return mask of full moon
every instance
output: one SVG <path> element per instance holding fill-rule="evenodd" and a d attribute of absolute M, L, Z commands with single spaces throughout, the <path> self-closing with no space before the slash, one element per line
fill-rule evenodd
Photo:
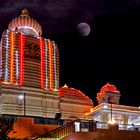
<path fill-rule="evenodd" d="M 84 36 L 88 36 L 90 32 L 90 27 L 87 23 L 83 22 L 82 22 L 78 24 L 77 28 L 80 34 L 80 35 Z"/>

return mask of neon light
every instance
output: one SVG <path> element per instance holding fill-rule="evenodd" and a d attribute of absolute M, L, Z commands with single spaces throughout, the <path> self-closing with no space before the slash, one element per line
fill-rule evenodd
<path fill-rule="evenodd" d="M 52 80 L 53 82 L 52 77 L 52 53 L 51 55 L 52 51 L 52 45 L 50 40 L 48 40 L 49 46 L 48 44 L 49 48 L 49 59 L 50 73 L 50 82 L 49 80 L 50 84 L 49 82 L 50 86 L 50 89 L 52 89 Z"/>
<path fill-rule="evenodd" d="M 8 45 L 8 38 L 6 38 L 6 52 L 5 56 L 6 54 L 5 65 L 5 77 L 4 81 L 7 82 L 8 82 L 8 61 L 9 55 L 8 50 L 9 52 Z M 7 37 L 7 36 L 6 35 L 6 37 Z"/>
<path fill-rule="evenodd" d="M 48 67 L 47 69 L 48 66 L 47 61 L 47 56 L 48 46 L 46 40 L 45 41 L 45 73 L 46 79 L 45 84 L 46 82 L 46 87 L 44 88 L 48 88 L 48 76 L 47 73 L 48 75 L 47 71 Z"/>
<path fill-rule="evenodd" d="M 112 92 L 120 94 L 118 93 L 120 93 L 117 89 L 115 85 L 113 85 L 108 82 L 107 84 L 103 86 L 100 90 L 100 93 L 108 92 Z"/>
<path fill-rule="evenodd" d="M 23 68 L 24 54 L 24 44 L 23 46 L 24 42 L 24 36 L 22 33 L 20 37 L 21 38 L 20 43 L 20 85 L 24 84 L 23 83 Z"/>
<path fill-rule="evenodd" d="M 117 105 L 113 104 L 113 106 L 112 110 L 115 111 L 121 111 L 119 112 L 123 111 L 122 112 L 134 113 L 138 113 L 139 115 L 140 112 L 138 108 L 136 107 L 127 106 L 121 105 Z M 103 103 L 99 105 L 93 108 L 94 109 L 90 112 L 87 112 L 86 115 L 90 115 L 91 113 L 95 113 L 97 111 L 102 110 L 102 109 L 105 104 L 106 103 Z M 105 110 L 109 110 L 112 108 L 109 107 Z M 126 109 L 123 109 L 124 108 Z"/>
<path fill-rule="evenodd" d="M 9 82 L 1 82 L 4 84 L 12 84 Z"/>
<path fill-rule="evenodd" d="M 8 36 L 9 32 L 8 30 L 5 35 L 3 37 L 1 41 L 3 41 L 1 43 L 1 47 L 2 51 L 1 49 L 2 52 L 3 48 L 5 48 L 5 67 L 4 78 L 4 82 L 8 82 L 8 75 L 9 69 L 8 69 L 9 55 L 9 47 L 8 49 L 9 45 L 9 41 L 10 43 L 9 38 Z M 2 63 L 2 55 L 1 57 L 1 65 Z M 2 70 L 2 65 L 1 67 L 1 72 Z"/>
<path fill-rule="evenodd" d="M 54 82 L 55 86 L 54 84 L 54 89 L 57 89 L 57 78 L 56 65 L 56 47 L 54 42 L 53 41 L 54 53 L 54 74 L 55 84 Z"/>
<path fill-rule="evenodd" d="M 18 82 L 19 72 L 19 68 L 18 55 L 18 51 L 16 49 L 15 53 L 16 61 L 16 85 Z"/>
<path fill-rule="evenodd" d="M 26 26 L 21 26 L 17 28 L 19 29 L 23 29 L 21 28 L 26 29 L 30 29 L 34 31 L 37 36 L 40 35 L 38 33 L 34 28 Z M 22 17 L 22 19 L 23 19 L 23 18 Z"/>
<path fill-rule="evenodd" d="M 2 77 L 2 42 L 0 42 L 0 81 Z"/>
<path fill-rule="evenodd" d="M 56 63 L 57 61 L 56 65 L 57 67 L 56 66 L 57 74 L 57 90 L 59 87 L 59 55 L 57 45 L 56 46 Z"/>
<path fill-rule="evenodd" d="M 42 38 L 40 36 L 40 41 L 41 55 L 41 88 L 44 88 L 44 46 Z"/>
<path fill-rule="evenodd" d="M 11 45 L 10 58 L 11 56 L 10 63 L 10 71 L 11 69 L 10 74 L 10 82 L 12 85 L 13 81 L 13 73 L 14 71 L 13 70 L 14 66 L 13 68 L 14 64 L 14 34 L 15 33 L 11 32 Z"/>

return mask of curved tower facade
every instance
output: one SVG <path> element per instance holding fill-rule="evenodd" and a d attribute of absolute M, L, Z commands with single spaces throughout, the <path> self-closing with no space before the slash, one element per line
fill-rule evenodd
<path fill-rule="evenodd" d="M 41 27 L 37 21 L 30 17 L 27 10 L 23 10 L 21 16 L 14 19 L 8 24 L 8 29 L 3 32 L 1 40 L 0 49 L 0 114 L 5 114 L 33 116 L 39 116 L 43 117 L 54 118 L 57 112 L 62 113 L 61 117 L 64 119 L 68 119 L 71 115 L 77 118 L 84 118 L 84 114 L 92 107 L 92 102 L 85 96 L 80 92 L 68 90 L 64 90 L 63 93 L 65 96 L 64 92 L 72 94 L 71 98 L 66 96 L 62 97 L 60 93 L 63 88 L 59 88 L 59 55 L 58 48 L 54 41 L 42 37 L 42 31 Z M 80 98 L 74 98 L 78 96 Z"/>
<path fill-rule="evenodd" d="M 21 86 L 27 86 L 40 88 L 48 90 L 57 90 L 59 87 L 59 59 L 58 50 L 57 46 L 54 41 L 49 40 L 42 37 L 42 31 L 41 27 L 37 22 L 37 21 L 32 18 L 31 19 L 27 10 L 23 10 L 22 15 L 17 18 L 13 19 L 9 24 L 8 29 L 3 32 L 1 42 L 1 48 L 0 46 L 1 54 L 1 71 L 0 75 L 1 81 L 4 84 L 14 85 Z"/>

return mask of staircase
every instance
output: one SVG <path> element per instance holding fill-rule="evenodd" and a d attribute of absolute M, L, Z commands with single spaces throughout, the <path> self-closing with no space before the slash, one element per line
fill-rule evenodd
<path fill-rule="evenodd" d="M 31 140 L 59 140 L 64 137 L 73 133 L 74 131 L 74 121 L 73 121 L 71 122 L 70 122 L 66 124 L 65 125 L 55 129 L 49 132 L 43 134 Z"/>

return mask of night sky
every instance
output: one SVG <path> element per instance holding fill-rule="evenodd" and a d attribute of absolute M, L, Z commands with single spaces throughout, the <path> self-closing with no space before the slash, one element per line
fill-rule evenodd
<path fill-rule="evenodd" d="M 22 9 L 26 8 L 29 10 L 30 16 L 37 20 L 42 27 L 43 31 L 43 37 L 52 39 L 58 44 L 60 55 L 60 87 L 67 83 L 69 87 L 72 87 L 80 90 L 94 101 L 95 105 L 97 105 L 96 98 L 96 93 L 99 92 L 100 88 L 108 82 L 112 84 L 116 85 L 117 89 L 121 91 L 121 97 L 120 104 L 138 106 L 140 105 L 140 50 L 140 0 L 32 0 L 32 2 L 28 1 L 14 0 L 5 0 L 1 1 L 0 8 L 0 36 L 5 29 L 7 29 L 9 23 L 13 18 L 18 17 L 21 13 Z M 81 22 L 85 22 L 90 25 L 91 31 L 89 35 L 85 37 L 81 36 L 77 29 L 77 25 Z"/>

